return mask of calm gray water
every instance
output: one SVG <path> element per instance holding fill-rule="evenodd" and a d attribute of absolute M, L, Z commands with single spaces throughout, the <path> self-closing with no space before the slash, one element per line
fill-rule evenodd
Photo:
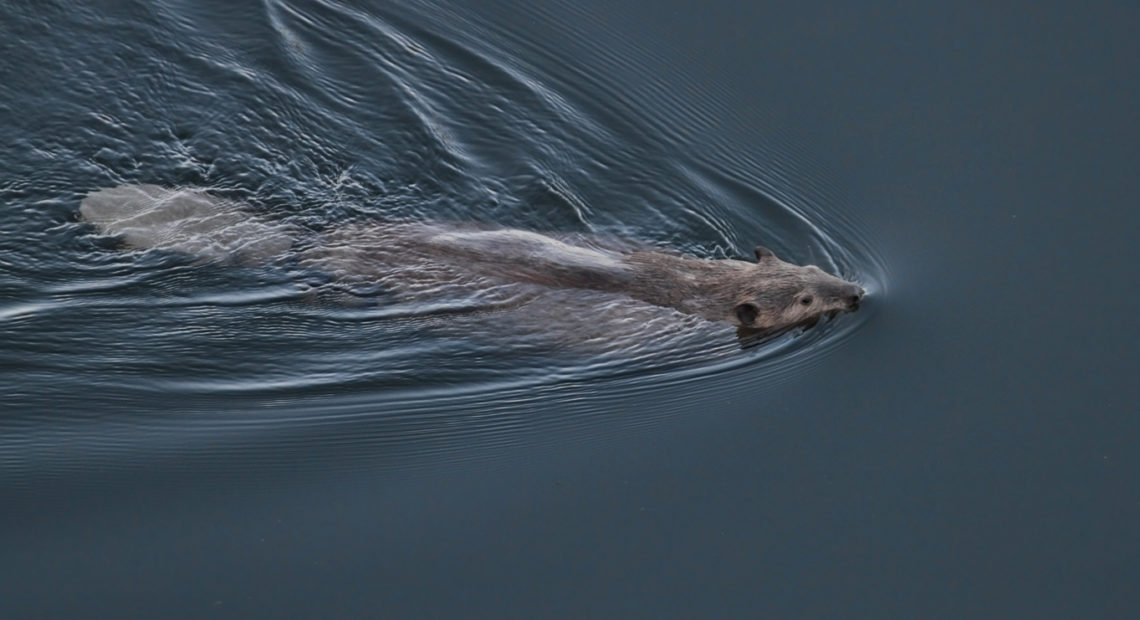
<path fill-rule="evenodd" d="M 4 617 L 1123 617 L 1138 606 L 1140 482 L 1137 366 L 1138 119 L 1138 10 L 1127 5 L 958 4 L 951 8 L 818 4 L 584 2 L 568 7 L 520 2 L 175 2 L 9 2 L 0 7 L 0 604 Z M 456 325 L 451 307 L 404 308 L 361 293 L 366 303 L 312 303 L 305 274 L 281 266 L 207 264 L 170 252 L 125 250 L 77 218 L 87 192 L 126 183 L 204 187 L 272 221 L 318 234 L 349 222 L 441 218 L 614 237 L 711 258 L 746 256 L 757 243 L 864 283 L 871 295 L 860 312 L 747 349 L 728 328 L 618 330 L 598 347 L 573 342 L 583 323 L 529 326 L 491 317 Z M 571 306 L 606 331 L 605 309 Z"/>

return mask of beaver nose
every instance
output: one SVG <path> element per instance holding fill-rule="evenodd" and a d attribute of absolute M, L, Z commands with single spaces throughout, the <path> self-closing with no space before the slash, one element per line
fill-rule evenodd
<path fill-rule="evenodd" d="M 847 301 L 847 305 L 849 310 L 853 311 L 858 309 L 865 292 L 862 288 L 858 288 L 856 293 L 848 297 Z"/>

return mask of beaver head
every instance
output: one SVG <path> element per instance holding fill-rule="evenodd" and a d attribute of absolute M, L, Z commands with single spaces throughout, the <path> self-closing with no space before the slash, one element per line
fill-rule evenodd
<path fill-rule="evenodd" d="M 738 326 L 747 329 L 774 329 L 811 324 L 823 316 L 857 310 L 865 292 L 860 286 L 829 274 L 814 265 L 800 266 L 781 261 L 767 248 L 757 246 L 755 253 L 757 260 L 746 273 L 745 288 L 746 292 L 735 301 L 732 314 Z"/>

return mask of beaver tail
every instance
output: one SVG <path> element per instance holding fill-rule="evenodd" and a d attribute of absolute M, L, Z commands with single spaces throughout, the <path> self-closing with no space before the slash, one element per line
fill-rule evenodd
<path fill-rule="evenodd" d="M 162 249 L 199 256 L 205 259 L 235 259 L 244 262 L 264 262 L 287 251 L 292 247 L 295 236 L 288 226 L 257 218 L 241 205 L 213 196 L 200 189 L 170 189 L 148 184 L 129 184 L 90 192 L 81 202 L 80 213 L 83 219 L 93 224 L 101 234 L 119 237 L 129 247 Z"/>

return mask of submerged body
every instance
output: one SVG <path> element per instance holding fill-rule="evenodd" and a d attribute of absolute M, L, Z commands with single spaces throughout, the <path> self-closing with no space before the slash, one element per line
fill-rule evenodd
<path fill-rule="evenodd" d="M 374 282 L 397 295 L 413 296 L 450 287 L 476 294 L 484 289 L 522 284 L 557 290 L 600 291 L 751 330 L 773 330 L 814 322 L 823 316 L 857 309 L 864 289 L 812 266 L 798 266 L 782 261 L 764 247 L 756 250 L 757 262 L 698 259 L 621 242 L 581 236 L 559 236 L 528 231 L 446 222 L 351 224 L 312 238 L 299 235 L 289 227 L 257 219 L 240 207 L 196 190 L 170 190 L 148 185 L 126 185 L 90 193 L 80 206 L 81 214 L 104 234 L 120 236 L 131 247 L 168 249 L 211 258 L 232 256 L 244 261 L 268 261 L 291 252 L 303 268 L 328 274 L 345 282 Z"/>

